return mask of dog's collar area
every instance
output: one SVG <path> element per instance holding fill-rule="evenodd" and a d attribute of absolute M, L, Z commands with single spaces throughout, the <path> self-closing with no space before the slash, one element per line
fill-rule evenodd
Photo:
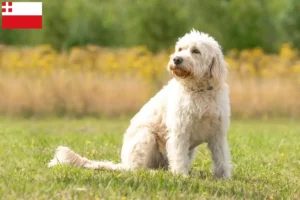
<path fill-rule="evenodd" d="M 213 91 L 217 88 L 212 85 L 209 77 L 207 77 L 206 81 L 205 79 L 195 84 L 189 84 L 187 83 L 188 82 L 180 81 L 181 83 L 187 91 L 190 91 L 194 93 L 201 93 Z"/>
<path fill-rule="evenodd" d="M 188 89 L 189 90 L 193 92 L 197 92 L 195 93 L 200 92 L 200 93 L 212 91 L 214 90 L 214 87 L 210 85 L 206 86 L 208 87 L 197 87 L 195 88 L 187 87 Z"/>
<path fill-rule="evenodd" d="M 213 90 L 214 89 L 213 86 L 208 86 L 207 90 Z"/>
<path fill-rule="evenodd" d="M 207 86 L 209 87 L 205 89 L 201 89 L 197 91 L 198 90 L 194 90 L 194 92 L 199 92 L 212 91 L 214 89 L 213 86 Z"/>

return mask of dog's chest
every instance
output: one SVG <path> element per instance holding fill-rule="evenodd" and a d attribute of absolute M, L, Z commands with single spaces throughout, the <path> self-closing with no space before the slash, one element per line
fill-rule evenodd
<path fill-rule="evenodd" d="M 194 120 L 191 121 L 196 123 L 194 124 L 198 124 L 199 121 L 203 121 L 203 118 L 208 119 L 210 115 L 211 116 L 214 115 L 212 116 L 218 115 L 218 111 L 217 106 L 216 99 L 214 95 L 209 95 L 195 94 L 189 96 L 184 99 L 183 99 L 181 103 L 183 104 L 181 113 L 182 112 L 186 112 L 183 114 L 189 116 Z"/>
<path fill-rule="evenodd" d="M 217 105 L 216 100 L 213 96 L 207 96 L 205 97 L 200 97 L 190 98 L 189 104 L 191 107 L 190 109 L 186 109 L 187 111 L 186 116 L 189 116 L 190 121 L 189 122 L 189 127 L 187 127 L 190 133 L 190 141 L 191 147 L 197 146 L 198 145 L 208 140 L 211 134 L 213 134 L 215 129 L 217 129 L 220 124 L 220 113 Z"/>

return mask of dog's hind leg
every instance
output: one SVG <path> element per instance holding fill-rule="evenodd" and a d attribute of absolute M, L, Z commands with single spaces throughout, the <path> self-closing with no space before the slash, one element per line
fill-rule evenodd
<path fill-rule="evenodd" d="M 125 135 L 124 139 L 124 143 L 122 149 L 122 163 L 115 163 L 108 161 L 100 161 L 90 160 L 77 154 L 67 147 L 60 146 L 56 149 L 56 153 L 53 159 L 49 162 L 48 167 L 50 167 L 61 164 L 68 164 L 80 167 L 94 169 L 117 170 L 127 170 L 139 168 L 157 168 L 166 166 L 167 164 L 163 159 L 157 148 L 156 140 L 155 135 L 150 132 L 148 128 L 138 129 L 133 138 Z"/>
<path fill-rule="evenodd" d="M 122 151 L 122 163 L 126 166 L 130 168 L 149 168 L 154 169 L 159 168 L 163 168 L 167 166 L 167 162 L 163 158 L 160 152 L 159 152 L 155 134 L 150 131 L 149 128 L 139 128 L 138 130 L 134 130 L 134 132 L 128 132 L 125 134 Z"/>

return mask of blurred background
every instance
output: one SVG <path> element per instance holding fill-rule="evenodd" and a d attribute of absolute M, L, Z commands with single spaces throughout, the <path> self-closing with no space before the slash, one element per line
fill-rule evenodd
<path fill-rule="evenodd" d="M 107 116 L 114 117 L 133 114 L 171 78 L 166 71 L 167 62 L 177 39 L 193 28 L 210 34 L 221 44 L 229 66 L 230 73 L 228 82 L 231 88 L 232 117 L 237 118 L 260 118 L 279 117 L 300 118 L 300 57 L 299 53 L 300 43 L 300 0 L 221 0 L 217 1 L 199 0 L 175 0 L 171 1 L 153 0 L 142 1 L 122 0 L 43 0 L 43 30 L 0 30 L 0 115 L 27 117 L 62 116 L 80 117 L 85 116 Z"/>

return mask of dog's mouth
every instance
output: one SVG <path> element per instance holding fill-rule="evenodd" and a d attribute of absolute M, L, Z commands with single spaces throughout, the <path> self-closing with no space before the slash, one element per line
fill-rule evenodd
<path fill-rule="evenodd" d="M 173 65 L 170 65 L 169 68 L 173 75 L 180 78 L 184 78 L 183 79 L 191 75 L 191 72 L 187 70 L 182 67 L 178 67 Z"/>

